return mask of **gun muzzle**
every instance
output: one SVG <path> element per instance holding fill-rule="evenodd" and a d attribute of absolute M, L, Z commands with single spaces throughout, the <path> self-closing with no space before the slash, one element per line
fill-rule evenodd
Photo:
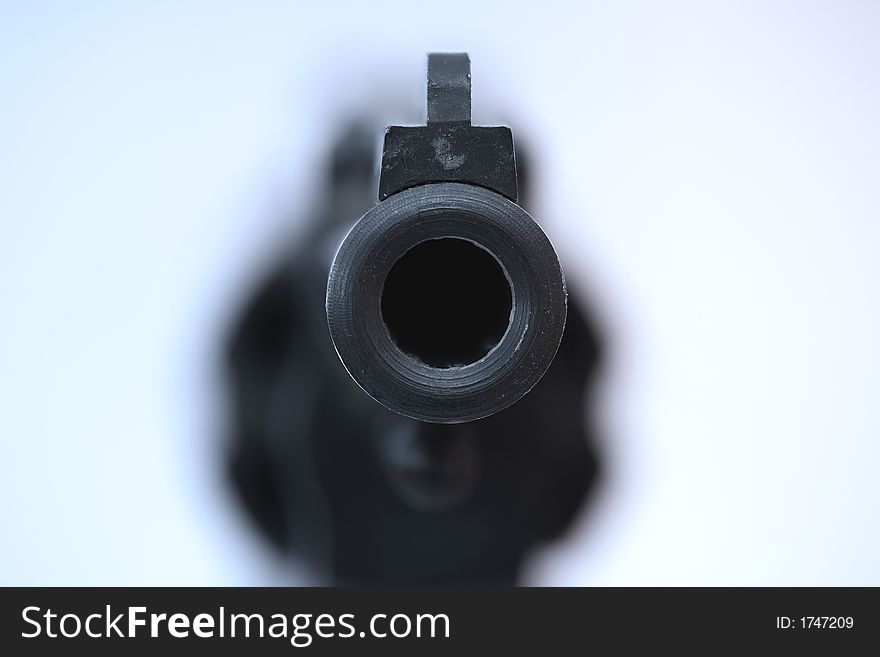
<path fill-rule="evenodd" d="M 500 195 L 477 186 L 455 183 L 419 185 L 394 195 L 371 209 L 351 230 L 338 251 L 330 271 L 326 305 L 329 328 L 336 350 L 352 378 L 373 398 L 391 410 L 419 420 L 444 423 L 465 422 L 485 417 L 508 407 L 528 392 L 540 379 L 553 360 L 562 336 L 566 317 L 566 287 L 555 250 L 539 226 L 522 208 Z"/>
<path fill-rule="evenodd" d="M 538 382 L 553 360 L 563 334 L 567 307 L 565 281 L 556 253 L 542 229 L 516 201 L 517 186 L 512 134 L 507 127 L 477 127 L 470 125 L 470 66 L 466 55 L 430 55 L 428 70 L 428 123 L 421 127 L 391 127 L 386 134 L 378 203 L 355 224 L 342 243 L 331 266 L 325 303 L 330 333 L 340 359 L 353 379 L 379 403 L 405 416 L 434 423 L 460 423 L 486 417 L 515 403 Z"/>

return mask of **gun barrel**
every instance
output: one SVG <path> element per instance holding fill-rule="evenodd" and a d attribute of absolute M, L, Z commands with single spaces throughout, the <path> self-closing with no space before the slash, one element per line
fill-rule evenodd
<path fill-rule="evenodd" d="M 496 192 L 471 184 L 445 182 L 419 185 L 397 193 L 372 208 L 353 227 L 338 250 L 330 271 L 326 301 L 328 325 L 337 353 L 350 375 L 369 395 L 389 409 L 418 420 L 440 423 L 467 422 L 491 415 L 515 403 L 538 382 L 554 358 L 564 330 L 567 306 L 564 276 L 552 245 L 536 222 L 518 205 Z"/>

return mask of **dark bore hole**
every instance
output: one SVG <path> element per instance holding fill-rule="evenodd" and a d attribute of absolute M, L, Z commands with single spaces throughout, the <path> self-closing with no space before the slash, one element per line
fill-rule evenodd
<path fill-rule="evenodd" d="M 470 364 L 485 356 L 502 338 L 509 324 L 512 301 L 511 288 L 499 262 L 485 250 L 466 240 L 453 238 L 427 240 L 411 248 L 393 265 L 385 281 L 381 304 L 382 315 L 392 339 L 400 350 L 433 367 L 445 368 Z"/>

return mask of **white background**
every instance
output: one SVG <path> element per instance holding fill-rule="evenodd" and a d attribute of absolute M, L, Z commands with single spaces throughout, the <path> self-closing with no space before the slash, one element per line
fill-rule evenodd
<path fill-rule="evenodd" d="M 527 581 L 556 584 L 880 584 L 880 298 L 880 4 L 869 2 L 591 2 L 465 2 L 1 3 L 0 18 L 0 584 L 269 584 L 296 580 L 251 531 L 222 482 L 216 360 L 221 330 L 279 237 L 296 230 L 295 204 L 308 200 L 319 171 L 314 164 L 338 119 L 367 106 L 387 123 L 419 121 L 427 50 L 471 52 L 476 122 L 509 123 L 537 154 L 535 212 L 558 247 L 570 280 L 598 304 L 612 347 L 596 411 L 602 417 L 606 478 L 597 500 L 567 538 L 532 561 Z"/>

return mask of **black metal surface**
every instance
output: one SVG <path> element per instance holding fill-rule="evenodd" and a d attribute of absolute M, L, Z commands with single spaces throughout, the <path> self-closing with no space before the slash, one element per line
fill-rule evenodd
<path fill-rule="evenodd" d="M 470 63 L 467 54 L 435 54 L 428 56 L 427 111 L 427 125 L 414 127 L 392 126 L 386 130 L 379 188 L 379 201 L 410 187 L 431 182 L 458 182 L 481 186 L 496 192 L 515 202 L 517 198 L 517 181 L 514 146 L 511 130 L 506 127 L 476 127 L 471 125 L 471 88 Z"/>
<path fill-rule="evenodd" d="M 517 201 L 517 191 L 513 139 L 510 129 L 503 127 L 476 127 L 458 124 L 434 124 L 420 127 L 391 127 L 386 131 L 379 195 L 380 200 L 411 187 L 428 182 L 458 182 L 476 185 L 492 190 L 513 201 Z"/>
<path fill-rule="evenodd" d="M 351 230 L 337 252 L 329 276 L 326 305 L 328 324 L 337 352 L 352 378 L 375 400 L 398 413 L 426 422 L 455 423 L 472 421 L 503 410 L 520 399 L 538 382 L 553 360 L 565 327 L 566 293 L 564 278 L 554 249 L 536 222 L 516 202 L 516 171 L 511 133 L 508 128 L 475 128 L 470 125 L 470 66 L 466 55 L 431 54 L 428 65 L 428 126 L 390 129 L 386 134 L 380 189 L 388 197 L 370 210 Z M 401 297 L 395 308 L 384 289 L 394 265 L 428 240 L 444 240 L 450 257 L 436 259 L 433 269 L 421 268 L 419 281 L 409 282 L 410 299 Z M 466 297 L 472 288 L 485 288 L 491 273 L 460 253 L 448 240 L 464 240 L 492 257 L 507 280 L 509 289 L 493 288 L 482 303 L 456 304 L 450 297 Z M 402 341 L 388 317 L 407 313 L 437 343 L 414 350 L 412 340 Z M 485 338 L 483 328 L 500 320 L 503 328 L 481 349 L 477 343 Z M 508 299 L 507 317 L 487 317 L 493 308 L 505 307 L 500 298 Z M 438 322 L 447 325 L 447 331 L 431 330 Z M 452 283 L 471 276 L 470 286 Z"/>
<path fill-rule="evenodd" d="M 337 253 L 330 273 L 327 296 L 327 315 L 332 339 L 348 372 L 365 391 L 384 406 L 409 417 L 430 422 L 450 423 L 470 421 L 491 415 L 516 402 L 536 384 L 552 361 L 563 333 L 566 314 L 566 290 L 558 261 L 549 240 L 523 209 L 499 195 L 479 187 L 454 183 L 421 185 L 397 194 L 371 209 L 351 230 Z M 480 246 L 498 260 L 509 282 L 513 300 L 506 333 L 484 358 L 462 366 L 434 367 L 398 348 L 383 321 L 381 303 L 385 280 L 394 263 L 413 247 L 429 239 L 459 238 Z M 459 318 L 462 323 L 478 322 L 477 316 Z M 431 276 L 444 279 L 443 269 L 433 272 Z M 454 269 L 460 264 L 449 260 L 444 267 Z"/>
<path fill-rule="evenodd" d="M 427 107 L 427 124 L 464 122 L 469 124 L 471 120 L 471 81 L 469 56 L 465 53 L 433 53 L 428 56 Z"/>

